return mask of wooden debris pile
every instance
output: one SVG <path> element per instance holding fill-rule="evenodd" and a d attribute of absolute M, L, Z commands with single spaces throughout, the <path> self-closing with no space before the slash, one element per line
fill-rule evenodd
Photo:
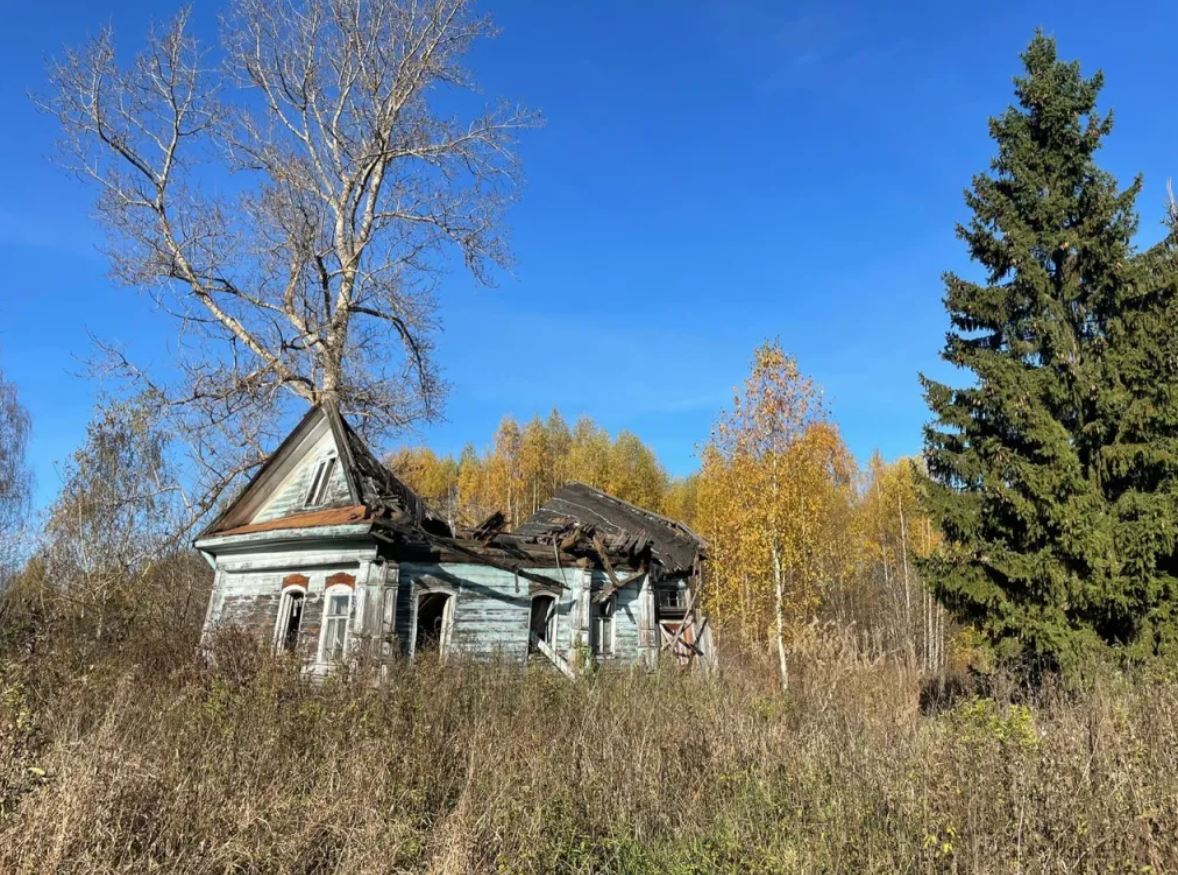
<path fill-rule="evenodd" d="M 611 557 L 635 567 L 644 565 L 649 558 L 653 542 L 646 530 L 632 531 L 625 529 L 604 530 L 593 524 L 586 524 L 572 517 L 556 517 L 547 527 L 537 531 L 533 530 L 520 538 L 526 543 L 554 546 L 563 553 L 571 555 L 597 557 L 607 564 Z"/>
<path fill-rule="evenodd" d="M 506 516 L 500 511 L 496 511 L 472 530 L 469 536 L 474 540 L 487 544 L 494 540 L 495 536 L 499 534 L 506 528 Z"/>

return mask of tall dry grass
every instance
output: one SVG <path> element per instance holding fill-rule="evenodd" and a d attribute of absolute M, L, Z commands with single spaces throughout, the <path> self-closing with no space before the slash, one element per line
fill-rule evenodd
<path fill-rule="evenodd" d="M 67 641 L 25 647 L 10 635 L 0 675 L 0 872 L 432 872 L 465 873 L 724 872 L 1161 872 L 1178 870 L 1178 684 L 1106 678 L 1082 695 L 1061 692 L 960 699 L 935 715 L 920 712 L 918 679 L 886 660 L 864 661 L 838 634 L 816 634 L 799 656 L 798 687 L 788 697 L 775 690 L 771 666 L 752 656 L 731 656 L 718 676 L 608 672 L 574 684 L 553 672 L 467 664 L 399 666 L 378 686 L 367 675 L 313 685 L 231 636 L 221 642 L 219 668 L 206 669 L 176 646 L 179 633 L 151 626 L 132 649 L 117 648 L 109 658 L 76 660 Z M 150 659 L 152 635 L 160 637 L 159 658 Z"/>

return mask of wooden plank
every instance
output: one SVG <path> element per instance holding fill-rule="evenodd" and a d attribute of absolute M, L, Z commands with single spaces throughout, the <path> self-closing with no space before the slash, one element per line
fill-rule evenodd
<path fill-rule="evenodd" d="M 669 646 L 673 653 L 682 634 L 684 629 L 691 620 L 696 598 L 696 590 L 689 590 L 689 595 L 688 602 L 684 616 L 680 622 L 675 634 Z"/>
<path fill-rule="evenodd" d="M 600 535 L 595 535 L 593 540 L 594 546 L 610 581 L 610 586 L 606 587 L 594 601 L 604 602 L 617 591 L 629 583 L 642 577 L 645 573 L 645 569 L 641 569 L 636 574 L 632 575 L 624 582 L 619 580 L 615 573 Z"/>
<path fill-rule="evenodd" d="M 708 621 L 708 617 L 705 615 L 698 630 L 694 633 L 691 652 L 688 656 L 687 666 L 690 667 L 696 655 L 703 656 L 703 652 L 700 646 L 704 632 L 707 627 Z"/>
<path fill-rule="evenodd" d="M 531 572 L 513 562 L 492 557 L 487 550 L 467 547 L 457 540 L 431 534 L 430 539 L 459 555 L 473 559 L 478 563 L 503 570 L 512 572 L 528 580 L 550 586 L 565 588 L 564 583 L 560 580 Z"/>
<path fill-rule="evenodd" d="M 691 622 L 694 627 L 694 610 L 698 594 L 702 591 L 705 581 L 701 571 L 698 553 L 693 564 L 693 572 L 692 577 L 699 581 L 695 588 L 689 588 L 689 595 L 688 602 L 683 619 L 671 644 L 673 654 L 678 641 L 686 625 Z"/>
<path fill-rule="evenodd" d="M 576 675 L 567 661 L 552 649 L 548 644 L 533 633 L 529 633 L 531 642 L 537 649 L 540 652 L 544 655 L 566 676 L 572 679 L 576 679 Z"/>

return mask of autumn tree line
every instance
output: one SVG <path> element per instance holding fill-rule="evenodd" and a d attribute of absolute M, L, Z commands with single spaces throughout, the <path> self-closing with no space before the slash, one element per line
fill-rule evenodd
<path fill-rule="evenodd" d="M 633 433 L 624 430 L 614 438 L 587 417 L 580 417 L 571 428 L 560 412 L 554 409 L 546 419 L 534 418 L 521 426 L 511 415 L 503 418 L 488 447 L 482 453 L 469 443 L 458 457 L 437 454 L 428 447 L 403 447 L 389 456 L 385 463 L 456 526 L 474 526 L 495 512 L 502 512 L 510 526 L 519 525 L 566 483 L 577 480 L 651 509 L 689 512 L 687 494 L 692 482 L 670 479 L 652 450 Z"/>
<path fill-rule="evenodd" d="M 470 527 L 501 511 L 510 527 L 522 523 L 564 484 L 576 480 L 689 525 L 709 543 L 706 585 L 701 595 L 709 615 L 733 646 L 773 652 L 788 680 L 788 651 L 795 638 L 815 622 L 829 621 L 853 628 L 866 652 L 898 657 L 932 671 L 946 660 L 946 618 L 921 582 L 915 563 L 929 554 L 937 542 L 928 518 L 919 508 L 915 460 L 884 461 L 877 453 L 862 471 L 843 442 L 816 387 L 775 341 L 756 350 L 751 374 L 732 411 L 720 417 L 702 448 L 700 470 L 685 477 L 670 477 L 652 449 L 633 433 L 624 430 L 613 436 L 585 415 L 570 426 L 558 409 L 522 424 L 506 416 L 482 451 L 469 443 L 457 457 L 420 446 L 399 448 L 386 459 L 388 466 L 457 528 Z"/>

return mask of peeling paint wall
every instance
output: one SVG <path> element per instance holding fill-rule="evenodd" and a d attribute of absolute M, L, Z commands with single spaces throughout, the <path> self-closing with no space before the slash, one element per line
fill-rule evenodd
<path fill-rule="evenodd" d="M 284 574 L 276 573 L 222 573 L 214 597 L 215 606 L 209 618 L 209 629 L 235 628 L 247 633 L 267 646 L 273 643 L 282 595 Z M 304 603 L 296 653 L 300 660 L 309 663 L 317 662 L 323 608 L 324 582 L 327 574 L 310 574 Z M 327 572 L 346 571 L 350 567 L 342 566 Z"/>
<path fill-rule="evenodd" d="M 415 648 L 417 607 L 421 594 L 429 592 L 448 592 L 455 597 L 450 644 L 451 651 L 481 658 L 499 658 L 521 662 L 527 659 L 531 599 L 529 581 L 508 571 L 476 564 L 422 564 L 406 563 L 400 565 L 400 584 L 407 592 L 400 602 L 408 613 L 398 625 L 408 637 L 410 652 Z"/>
<path fill-rule="evenodd" d="M 394 563 L 377 559 L 376 546 L 358 543 L 351 549 L 302 548 L 285 550 L 258 548 L 220 557 L 205 632 L 232 627 L 242 629 L 268 646 L 273 642 L 280 611 L 284 579 L 296 574 L 306 578 L 306 596 L 297 647 L 298 657 L 316 672 L 327 668 L 320 658 L 320 640 L 328 579 L 343 574 L 354 580 L 348 629 L 348 655 L 385 663 L 414 653 L 418 602 L 425 592 L 446 592 L 454 597 L 448 652 L 484 659 L 502 659 L 523 664 L 528 658 L 532 596 L 546 591 L 556 598 L 553 650 L 576 667 L 588 659 L 593 610 L 592 594 L 609 584 L 604 572 L 574 568 L 528 568 L 529 573 L 553 580 L 552 590 L 508 570 L 475 563 Z M 612 651 L 599 658 L 604 665 L 652 665 L 657 657 L 657 636 L 642 631 L 653 613 L 651 587 L 636 581 L 615 594 Z"/>
<path fill-rule="evenodd" d="M 374 569 L 371 559 L 375 546 L 359 545 L 349 550 L 302 549 L 261 551 L 222 556 L 219 560 L 205 626 L 206 639 L 217 630 L 236 628 L 250 635 L 267 647 L 274 643 L 285 579 L 297 574 L 306 579 L 303 612 L 295 653 L 301 661 L 315 669 L 327 668 L 320 659 L 321 631 L 329 578 L 340 575 L 339 580 L 351 580 L 351 610 L 348 633 L 353 644 L 367 647 L 381 631 L 379 614 L 371 615 L 373 602 L 379 605 L 383 570 Z M 370 599 L 368 591 L 375 579 L 376 599 Z"/>
<path fill-rule="evenodd" d="M 501 658 L 521 662 L 527 659 L 532 595 L 537 589 L 530 581 L 509 571 L 483 565 L 459 563 L 429 564 L 401 564 L 397 605 L 397 631 L 405 653 L 414 652 L 417 605 L 423 592 L 451 592 L 455 599 L 450 645 L 452 651 L 480 658 Z M 571 663 L 583 659 L 588 648 L 592 609 L 591 593 L 608 585 L 604 572 L 589 572 L 579 569 L 534 568 L 528 572 L 565 582 L 566 587 L 556 592 L 556 616 L 554 650 Z M 651 664 L 651 647 L 658 648 L 652 636 L 640 635 L 643 602 L 648 596 L 637 581 L 615 594 L 613 650 L 601 658 L 603 663 L 620 665 Z M 640 643 L 645 636 L 650 645 Z"/>

